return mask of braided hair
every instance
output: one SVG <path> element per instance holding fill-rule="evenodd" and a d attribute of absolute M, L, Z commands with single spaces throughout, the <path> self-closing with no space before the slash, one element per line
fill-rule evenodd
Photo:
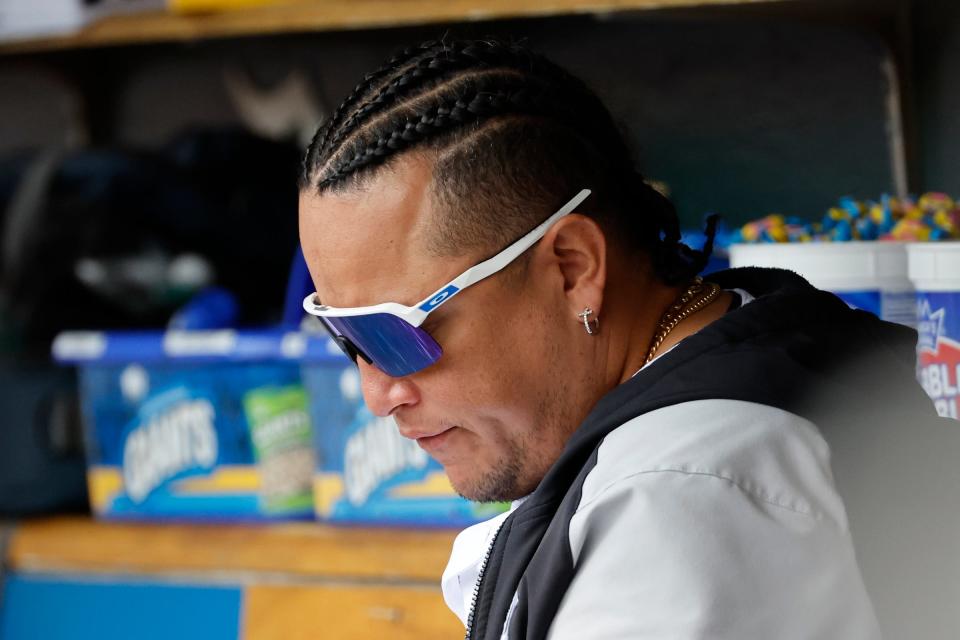
<path fill-rule="evenodd" d="M 436 238 L 431 238 L 431 251 L 451 256 L 472 248 L 492 253 L 521 236 L 580 189 L 592 189 L 589 211 L 612 239 L 626 249 L 648 251 L 658 276 L 670 285 L 687 281 L 703 269 L 712 247 L 716 219 L 709 221 L 704 249 L 696 252 L 681 243 L 678 217 L 670 201 L 651 187 L 634 167 L 631 153 L 606 107 L 584 83 L 550 61 L 520 45 L 493 40 L 428 42 L 403 50 L 375 72 L 367 74 L 316 133 L 303 159 L 299 188 L 321 194 L 355 187 L 406 153 L 429 153 L 434 158 L 432 191 L 444 215 L 434 223 Z"/>

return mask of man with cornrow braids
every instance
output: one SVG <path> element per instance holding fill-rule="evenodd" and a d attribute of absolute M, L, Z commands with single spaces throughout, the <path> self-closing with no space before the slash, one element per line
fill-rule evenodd
<path fill-rule="evenodd" d="M 407 49 L 365 78 L 318 131 L 303 160 L 299 223 L 304 252 L 317 291 L 303 303 L 359 368 L 365 402 L 441 463 L 457 493 L 477 501 L 512 501 L 511 511 L 459 534 L 443 582 L 444 598 L 474 639 L 691 638 L 877 638 L 877 623 L 857 565 L 844 508 L 832 481 L 828 448 L 821 434 L 855 415 L 875 415 L 886 401 L 925 416 L 933 409 L 913 379 L 913 332 L 852 309 L 789 272 L 757 269 L 731 270 L 700 279 L 713 239 L 699 252 L 680 244 L 679 222 L 670 202 L 645 182 L 608 110 L 583 82 L 523 46 L 491 40 L 431 42 Z"/>

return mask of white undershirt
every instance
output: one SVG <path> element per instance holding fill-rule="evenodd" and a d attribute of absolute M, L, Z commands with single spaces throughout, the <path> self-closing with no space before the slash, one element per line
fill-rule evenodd
<path fill-rule="evenodd" d="M 509 510 L 489 520 L 475 524 L 462 531 L 455 539 L 450 558 L 441 580 L 442 592 L 446 604 L 465 626 L 470 612 L 473 594 L 485 556 L 498 530 L 508 516 L 525 501 L 527 496 L 512 502 Z"/>

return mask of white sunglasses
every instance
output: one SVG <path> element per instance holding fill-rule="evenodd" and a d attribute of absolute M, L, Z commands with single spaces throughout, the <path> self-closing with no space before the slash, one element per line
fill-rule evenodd
<path fill-rule="evenodd" d="M 420 328 L 429 314 L 466 288 L 502 270 L 544 236 L 551 226 L 570 213 L 590 195 L 590 189 L 584 189 L 535 228 L 494 256 L 470 268 L 413 306 L 390 302 L 365 307 L 337 308 L 317 303 L 315 293 L 304 298 L 303 307 L 306 312 L 319 318 L 322 324 L 346 355 L 356 362 L 358 356 L 389 375 L 397 377 L 411 374 L 437 362 L 443 350 L 428 333 Z"/>

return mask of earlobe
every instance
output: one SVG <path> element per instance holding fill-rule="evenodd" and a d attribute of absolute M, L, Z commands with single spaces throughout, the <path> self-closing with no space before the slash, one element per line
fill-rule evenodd
<path fill-rule="evenodd" d="M 591 313 L 585 321 L 592 325 L 597 322 L 603 303 L 603 295 L 607 274 L 607 242 L 604 233 L 598 224 L 592 219 L 580 214 L 570 214 L 559 222 L 550 232 L 547 238 L 552 248 L 552 256 L 559 268 L 563 281 L 564 293 L 574 318 L 580 318 L 585 309 L 589 309 Z"/>

